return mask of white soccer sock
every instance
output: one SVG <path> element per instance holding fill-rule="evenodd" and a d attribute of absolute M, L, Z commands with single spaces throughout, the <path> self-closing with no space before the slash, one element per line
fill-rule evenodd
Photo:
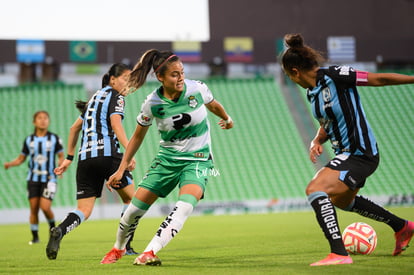
<path fill-rule="evenodd" d="M 125 249 L 126 244 L 128 240 L 131 235 L 135 230 L 138 224 L 140 219 L 148 210 L 143 210 L 137 207 L 131 203 L 125 211 L 120 220 L 115 243 L 113 248 L 120 249 Z"/>
<path fill-rule="evenodd" d="M 146 252 L 152 250 L 155 254 L 168 244 L 171 240 L 182 228 L 186 220 L 193 211 L 193 206 L 189 203 L 181 201 L 177 201 L 176 205 L 172 211 L 161 224 L 157 232 L 144 251 Z"/>

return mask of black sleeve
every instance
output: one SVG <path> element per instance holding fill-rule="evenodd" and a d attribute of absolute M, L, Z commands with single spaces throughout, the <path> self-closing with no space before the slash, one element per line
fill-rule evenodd
<path fill-rule="evenodd" d="M 23 155 L 28 156 L 30 153 L 30 151 L 27 145 L 27 141 L 26 143 L 27 138 L 26 138 L 23 143 L 22 152 L 21 150 L 22 154 L 25 154 Z"/>
<path fill-rule="evenodd" d="M 328 68 L 327 73 L 334 81 L 337 85 L 341 85 L 349 87 L 357 85 L 356 84 L 356 72 L 352 67 L 346 66 L 332 66 Z"/>

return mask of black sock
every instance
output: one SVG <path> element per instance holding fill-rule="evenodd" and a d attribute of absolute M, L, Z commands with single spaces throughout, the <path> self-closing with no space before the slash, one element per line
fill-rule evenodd
<path fill-rule="evenodd" d="M 39 239 L 38 235 L 38 231 L 36 230 L 32 230 L 31 233 L 32 231 L 33 240 L 35 241 Z"/>
<path fill-rule="evenodd" d="M 337 219 L 335 208 L 327 196 L 319 196 L 312 201 L 311 204 L 315 212 L 317 220 L 329 243 L 330 244 L 331 252 L 334 253 L 345 256 L 348 255 L 343 243 L 342 238 Z"/>
<path fill-rule="evenodd" d="M 131 243 L 133 240 L 134 235 L 135 231 L 133 232 L 131 233 L 133 234 L 131 234 L 129 239 L 127 243 L 126 244 L 126 248 L 127 250 L 131 249 Z"/>
<path fill-rule="evenodd" d="M 359 195 L 355 197 L 354 204 L 350 210 L 351 211 L 359 214 L 365 217 L 372 219 L 376 221 L 383 222 L 387 224 L 396 232 L 400 231 L 405 225 L 405 220 L 398 217 L 393 214 L 370 200 L 362 196 Z"/>
<path fill-rule="evenodd" d="M 62 222 L 57 226 L 60 227 L 62 231 L 62 237 L 74 229 L 78 226 L 79 226 L 81 222 L 81 218 L 79 216 L 72 212 L 70 212 Z"/>
<path fill-rule="evenodd" d="M 50 223 L 49 221 L 49 225 L 50 229 L 54 227 L 55 227 L 55 221 L 51 221 Z"/>

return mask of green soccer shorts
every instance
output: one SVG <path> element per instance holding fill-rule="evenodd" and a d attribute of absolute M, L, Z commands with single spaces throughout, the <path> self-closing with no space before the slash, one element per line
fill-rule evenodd
<path fill-rule="evenodd" d="M 138 186 L 151 191 L 160 197 L 166 197 L 178 184 L 179 188 L 187 184 L 196 184 L 200 186 L 204 193 L 208 180 L 209 173 L 213 167 L 212 160 L 202 161 L 184 160 L 168 159 L 158 155 L 153 161 L 149 169 Z"/>

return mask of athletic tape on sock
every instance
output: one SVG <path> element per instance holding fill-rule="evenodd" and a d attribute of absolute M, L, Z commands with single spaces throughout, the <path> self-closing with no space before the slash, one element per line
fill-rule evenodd
<path fill-rule="evenodd" d="M 181 201 L 186 202 L 190 204 L 194 207 L 196 206 L 198 202 L 197 198 L 190 194 L 183 194 L 179 196 L 178 200 Z"/>
<path fill-rule="evenodd" d="M 138 208 L 144 210 L 148 210 L 150 207 L 150 205 L 144 202 L 143 202 L 135 197 L 133 197 L 131 203 Z"/>

